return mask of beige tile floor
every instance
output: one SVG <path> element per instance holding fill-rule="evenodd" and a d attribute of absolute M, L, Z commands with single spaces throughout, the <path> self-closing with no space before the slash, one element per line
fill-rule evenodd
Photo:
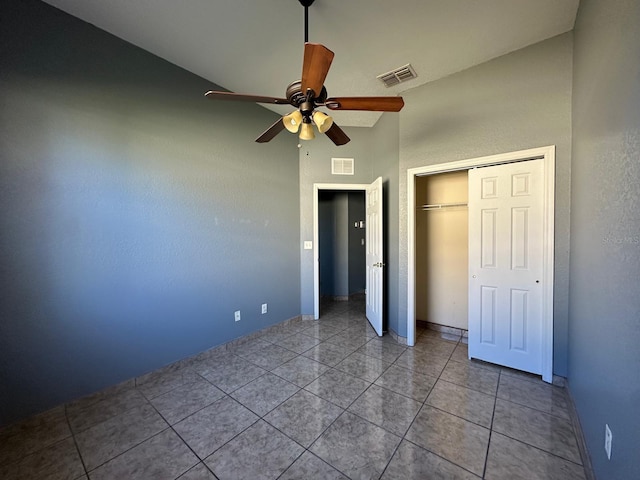
<path fill-rule="evenodd" d="M 320 322 L 296 321 L 276 326 L 251 339 L 214 350 L 195 359 L 62 406 L 0 430 L 0 479 L 27 479 L 254 479 L 478 479 L 585 479 L 585 475 L 564 389 L 543 383 L 539 378 L 468 359 L 464 339 L 420 329 L 416 347 L 407 348 L 387 336 L 378 339 L 364 317 L 362 302 L 330 302 L 325 304 Z"/>

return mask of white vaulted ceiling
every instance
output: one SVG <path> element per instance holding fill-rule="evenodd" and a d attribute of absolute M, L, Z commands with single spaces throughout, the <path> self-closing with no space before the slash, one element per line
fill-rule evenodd
<path fill-rule="evenodd" d="M 325 85 L 330 96 L 398 95 L 402 92 L 570 30 L 574 24 L 579 0 L 317 0 L 309 9 L 309 40 L 326 46 L 336 53 Z M 46 2 L 231 91 L 281 97 L 289 83 L 300 78 L 304 37 L 304 7 L 296 0 L 45 0 Z M 385 87 L 375 76 L 411 62 L 419 77 L 391 88 Z M 332 112 L 340 126 L 373 126 L 381 114 L 374 112 Z M 270 109 L 282 114 L 289 112 L 292 107 L 269 105 Z"/>

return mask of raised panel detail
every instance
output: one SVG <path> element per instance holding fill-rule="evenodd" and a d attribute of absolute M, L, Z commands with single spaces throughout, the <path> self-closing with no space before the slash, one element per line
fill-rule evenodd
<path fill-rule="evenodd" d="M 498 181 L 498 177 L 487 177 L 481 179 L 481 198 L 486 199 L 497 198 L 498 194 L 498 186 L 497 188 Z"/>
<path fill-rule="evenodd" d="M 483 209 L 481 213 L 481 268 L 495 268 L 497 265 L 497 209 Z"/>
<path fill-rule="evenodd" d="M 480 343 L 495 345 L 496 343 L 496 303 L 497 287 L 483 286 L 482 285 L 480 295 L 481 295 L 480 310 Z"/>
<path fill-rule="evenodd" d="M 529 207 L 518 207 L 512 209 L 511 230 L 511 268 L 514 270 L 525 270 L 529 268 L 529 257 L 530 253 L 529 234 Z"/>
<path fill-rule="evenodd" d="M 531 173 L 520 173 L 512 175 L 512 196 L 516 197 L 519 196 L 527 196 L 531 195 Z"/>
<path fill-rule="evenodd" d="M 377 308 L 380 292 L 376 287 L 376 267 L 367 266 L 367 281 L 366 285 L 367 291 L 367 303 L 370 309 L 375 313 L 377 313 Z"/>
<path fill-rule="evenodd" d="M 525 290 L 511 289 L 510 328 L 510 349 L 513 350 L 527 352 L 527 332 L 528 310 L 529 292 Z"/>

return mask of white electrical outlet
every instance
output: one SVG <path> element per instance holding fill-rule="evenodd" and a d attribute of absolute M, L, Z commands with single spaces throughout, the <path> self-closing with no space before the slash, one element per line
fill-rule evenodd
<path fill-rule="evenodd" d="M 239 310 L 234 312 L 234 318 L 236 322 L 240 321 L 241 319 L 241 314 Z"/>
<path fill-rule="evenodd" d="M 610 461 L 611 458 L 612 440 L 612 433 L 608 425 L 609 424 L 605 424 L 605 449 L 607 456 L 607 457 Z"/>
<path fill-rule="evenodd" d="M 267 312 L 267 303 L 263 303 L 265 304 L 262 304 L 261 308 L 261 312 L 262 314 L 266 314 Z"/>

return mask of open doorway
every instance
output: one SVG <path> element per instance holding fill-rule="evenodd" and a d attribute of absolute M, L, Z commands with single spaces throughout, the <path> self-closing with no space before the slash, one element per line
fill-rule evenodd
<path fill-rule="evenodd" d="M 321 256 L 325 257 L 322 261 L 326 261 L 330 263 L 326 257 L 333 258 L 335 264 L 335 254 L 330 250 L 335 247 L 325 245 L 325 253 L 321 252 L 320 244 L 321 242 L 320 237 L 330 235 L 331 228 L 321 227 L 320 221 L 321 209 L 327 210 L 335 207 L 326 204 L 332 203 L 328 201 L 332 196 L 336 196 L 341 193 L 360 193 L 365 195 L 365 211 L 366 209 L 366 193 L 369 185 L 365 184 L 314 184 L 313 201 L 313 224 L 314 276 L 314 317 L 316 320 L 320 319 L 321 313 L 321 272 Z M 325 265 L 323 275 L 325 275 L 323 288 L 326 295 L 328 285 L 326 285 L 327 281 L 326 276 L 334 273 Z M 366 222 L 364 217 L 356 221 L 364 221 L 362 232 L 366 232 Z M 322 208 L 321 205 L 321 198 L 324 199 Z M 324 237 L 323 243 L 327 242 Z M 332 299 L 333 306 L 336 306 Z"/>
<path fill-rule="evenodd" d="M 331 302 L 357 300 L 361 301 L 364 312 L 364 298 L 366 282 L 365 245 L 365 191 L 352 191 L 320 190 L 318 194 L 318 230 L 320 317 L 324 314 L 324 306 Z"/>
<path fill-rule="evenodd" d="M 313 217 L 314 239 L 312 247 L 314 251 L 314 319 L 320 319 L 320 289 L 319 228 L 318 216 L 319 208 L 319 192 L 328 190 L 361 192 L 365 193 L 365 219 L 362 225 L 359 220 L 358 228 L 363 225 L 365 233 L 365 259 L 366 277 L 365 300 L 365 316 L 379 337 L 383 335 L 384 281 L 384 238 L 383 234 L 384 216 L 383 184 L 382 178 L 378 177 L 370 184 L 314 184 L 313 202 Z"/>

